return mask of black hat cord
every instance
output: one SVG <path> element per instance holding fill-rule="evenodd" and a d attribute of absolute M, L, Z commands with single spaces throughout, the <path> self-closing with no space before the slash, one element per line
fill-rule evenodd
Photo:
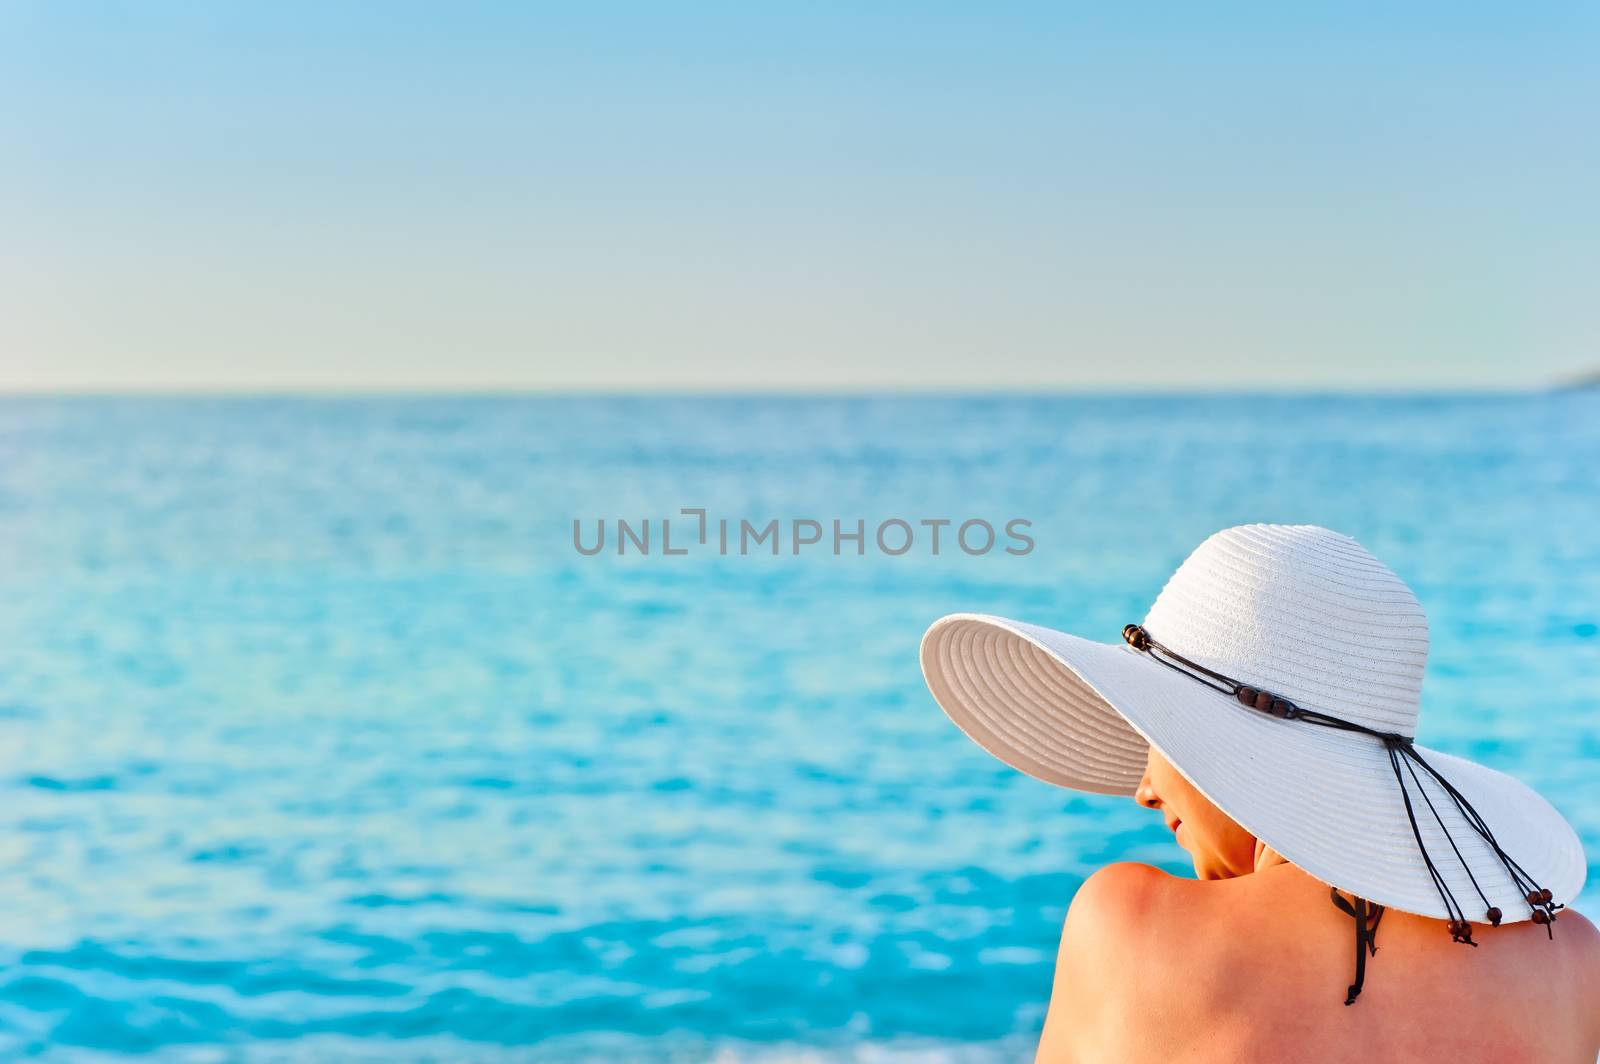
<path fill-rule="evenodd" d="M 1417 766 L 1434 779 L 1469 825 L 1492 850 L 1530 907 L 1532 922 L 1545 926 L 1551 939 L 1557 911 L 1565 907 L 1554 903 L 1551 890 L 1539 886 L 1528 872 L 1504 851 L 1488 826 L 1466 798 L 1416 751 L 1413 737 L 1380 730 L 1297 705 L 1292 701 L 1230 678 L 1179 655 L 1152 638 L 1141 625 L 1129 624 L 1123 628 L 1124 641 L 1156 662 L 1232 697 L 1243 705 L 1279 718 L 1370 735 L 1384 742 L 1417 847 L 1449 916 L 1447 926 L 1453 941 L 1476 947 L 1471 937 L 1471 924 L 1423 842 L 1414 807 L 1405 779 L 1408 774 L 1486 909 L 1484 919 L 1497 927 L 1504 917 L 1500 909 L 1491 905 L 1417 774 Z M 1364 983 L 1366 956 L 1376 953 L 1375 934 L 1383 907 L 1359 898 L 1346 901 L 1334 887 L 1331 900 L 1356 923 L 1356 953 L 1355 982 L 1349 987 L 1345 1005 L 1353 1004 Z"/>

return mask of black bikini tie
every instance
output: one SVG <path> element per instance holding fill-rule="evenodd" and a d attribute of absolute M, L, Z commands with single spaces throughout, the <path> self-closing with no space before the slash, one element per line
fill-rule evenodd
<path fill-rule="evenodd" d="M 1353 895 L 1349 902 L 1340 894 L 1337 888 L 1331 888 L 1331 899 L 1334 904 L 1354 919 L 1356 931 L 1355 950 L 1355 980 L 1348 988 L 1345 1006 L 1353 1004 L 1363 989 L 1365 974 L 1365 963 L 1367 956 L 1376 954 L 1375 935 L 1385 908 Z"/>
<path fill-rule="evenodd" d="M 1408 775 L 1485 907 L 1484 920 L 1495 927 L 1502 923 L 1503 913 L 1488 900 L 1422 784 L 1418 767 L 1435 781 L 1476 834 L 1489 846 L 1529 906 L 1533 923 L 1545 926 L 1551 939 L 1557 911 L 1566 906 L 1554 902 L 1551 890 L 1540 887 L 1528 872 L 1504 851 L 1484 820 L 1461 793 L 1419 754 L 1411 736 L 1381 731 L 1319 711 L 1303 708 L 1287 699 L 1230 678 L 1179 655 L 1152 638 L 1144 627 L 1132 623 L 1123 628 L 1124 641 L 1156 662 L 1232 697 L 1245 706 L 1284 719 L 1368 735 L 1379 739 L 1385 746 L 1417 847 L 1448 914 L 1447 927 L 1453 941 L 1475 947 L 1468 919 L 1422 840 L 1416 812 L 1406 781 Z M 1355 920 L 1357 945 L 1356 977 L 1345 1004 L 1353 1003 L 1364 981 L 1366 955 L 1375 954 L 1375 930 L 1384 908 L 1359 898 L 1347 903 L 1334 888 L 1332 901 Z"/>

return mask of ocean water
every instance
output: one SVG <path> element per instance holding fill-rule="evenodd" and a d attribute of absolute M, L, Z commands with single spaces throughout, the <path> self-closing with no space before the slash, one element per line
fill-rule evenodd
<path fill-rule="evenodd" d="M 1414 585 L 1435 635 L 1421 730 L 1427 743 L 1515 773 L 1553 798 L 1600 860 L 1600 393 L 1502 397 L 1298 398 L 3 400 L 0 417 L 0 1058 L 195 1060 L 993 1061 L 1025 1057 L 1041 1021 L 1059 924 L 1080 880 L 1111 859 L 1187 867 L 1158 821 L 1128 801 L 1056 791 L 995 763 L 946 722 L 923 688 L 914 651 L 927 623 L 957 608 L 1007 613 L 1114 641 L 1189 550 L 1214 529 L 1249 521 L 1317 522 L 1354 534 Z M 1029 553 L 912 550 L 888 556 L 869 537 L 893 520 L 1028 520 Z M 815 549 L 716 550 L 717 519 L 867 521 L 866 556 Z M 666 518 L 677 550 L 579 553 L 572 523 Z M 712 530 L 702 547 L 683 508 L 705 508 Z"/>

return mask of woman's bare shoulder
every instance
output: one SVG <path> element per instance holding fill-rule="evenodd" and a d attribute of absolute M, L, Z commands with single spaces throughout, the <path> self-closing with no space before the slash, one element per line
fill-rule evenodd
<path fill-rule="evenodd" d="M 1206 996 L 1202 983 L 1192 982 L 1195 962 L 1213 951 L 1184 947 L 1196 935 L 1207 936 L 1205 917 L 1197 911 L 1217 884 L 1177 877 L 1149 865 L 1125 862 L 1105 866 L 1087 878 L 1073 897 L 1063 929 L 1051 999 L 1037 1060 L 1046 1061 L 1133 1059 L 1170 1059 L 1180 1050 L 1167 1042 L 1188 1028 L 1186 1014 L 1200 1007 Z M 1151 1015 L 1150 1002 L 1161 1002 L 1161 1022 L 1127 1023 L 1130 1014 Z M 1175 982 L 1191 982 L 1186 994 L 1171 993 Z"/>
<path fill-rule="evenodd" d="M 1070 903 L 1040 1060 L 1169 1059 L 1193 1031 L 1205 1026 L 1214 1041 L 1233 1036 L 1240 1046 L 1271 1049 L 1278 1025 L 1261 1022 L 1264 1014 L 1316 1016 L 1327 1022 L 1330 1037 L 1349 1032 L 1353 1021 L 1338 1006 L 1349 978 L 1350 919 L 1332 905 L 1327 886 L 1289 866 L 1218 882 L 1181 878 L 1144 864 L 1119 862 L 1087 878 Z M 1508 1045 L 1578 1047 L 1591 1061 L 1600 1045 L 1600 932 L 1582 915 L 1569 909 L 1557 919 L 1554 951 L 1543 930 L 1526 923 L 1479 931 L 1485 949 L 1465 951 L 1450 943 L 1440 923 L 1401 913 L 1385 914 L 1358 1021 L 1367 1028 L 1393 1030 L 1427 1027 L 1410 1014 L 1432 1002 L 1477 1001 L 1493 1016 Z M 1543 1014 L 1535 1029 L 1523 1029 L 1516 1018 Z M 1463 1048 L 1459 1060 L 1486 1059 Z M 1134 1013 L 1144 1018 L 1138 1025 L 1125 1022 Z"/>
<path fill-rule="evenodd" d="M 1194 908 L 1223 901 L 1217 888 L 1223 885 L 1173 875 L 1151 865 L 1133 862 L 1117 862 L 1101 868 L 1087 878 L 1074 896 L 1069 908 L 1066 927 L 1068 933 L 1081 929 L 1094 937 L 1106 932 L 1121 940 L 1126 934 L 1157 929 L 1164 918 L 1182 916 Z"/>
<path fill-rule="evenodd" d="M 1127 862 L 1108 865 L 1087 877 L 1072 898 L 1061 936 L 1050 1002 L 1036 1060 L 1042 1062 L 1116 1059 L 1117 1035 L 1114 1018 L 1121 1015 L 1120 1002 L 1131 990 L 1130 982 L 1141 979 L 1151 960 L 1140 947 L 1141 924 L 1162 902 L 1160 896 L 1177 879 L 1151 866 Z"/>
<path fill-rule="evenodd" d="M 1103 867 L 1086 878 L 1072 899 L 1068 914 L 1069 925 L 1073 920 L 1100 922 L 1109 919 L 1119 919 L 1136 914 L 1144 906 L 1163 903 L 1199 881 L 1177 877 L 1151 865 L 1134 862 L 1118 862 Z"/>
<path fill-rule="evenodd" d="M 1151 973 L 1153 961 L 1192 933 L 1201 910 L 1218 903 L 1216 884 L 1175 876 L 1147 864 L 1120 862 L 1103 867 L 1087 878 L 1073 897 L 1063 929 L 1058 967 L 1103 982 L 1108 974 L 1125 976 L 1123 987 Z"/>
<path fill-rule="evenodd" d="M 1314 925 L 1317 936 L 1342 949 L 1349 922 L 1339 918 L 1323 887 L 1297 869 L 1285 868 L 1261 874 L 1212 881 L 1175 876 L 1148 865 L 1126 862 L 1106 866 L 1087 878 L 1073 899 L 1063 932 L 1057 970 L 1104 982 L 1106 974 L 1115 974 L 1120 990 L 1135 994 L 1165 991 L 1177 983 L 1187 984 L 1186 998 L 1208 1008 L 1219 970 L 1235 979 L 1240 971 L 1264 974 L 1299 957 L 1312 947 L 1305 930 Z M 1263 945 L 1269 941 L 1272 947 L 1263 957 Z"/>
<path fill-rule="evenodd" d="M 1573 935 L 1576 948 L 1596 962 L 1600 964 L 1600 931 L 1588 917 L 1574 909 L 1569 908 L 1558 914 L 1555 929 Z"/>
<path fill-rule="evenodd" d="M 1585 915 L 1570 909 L 1558 914 L 1553 937 L 1560 936 L 1568 946 L 1580 991 L 1580 1000 L 1586 1002 L 1593 1029 L 1592 1035 L 1600 1052 L 1600 931 Z"/>

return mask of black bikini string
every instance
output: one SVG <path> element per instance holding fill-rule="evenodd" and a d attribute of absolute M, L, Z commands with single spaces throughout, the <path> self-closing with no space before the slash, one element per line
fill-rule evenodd
<path fill-rule="evenodd" d="M 1337 888 L 1331 888 L 1331 898 L 1334 904 L 1354 919 L 1356 930 L 1355 955 L 1355 978 L 1347 991 L 1346 1006 L 1353 1004 L 1363 989 L 1365 974 L 1365 963 L 1368 955 L 1376 955 L 1375 937 L 1379 922 L 1384 912 L 1384 907 L 1354 896 L 1348 901 L 1340 894 Z"/>
<path fill-rule="evenodd" d="M 1412 736 L 1380 731 L 1355 722 L 1298 706 L 1289 700 L 1238 681 L 1186 658 L 1153 639 L 1142 626 L 1129 624 L 1122 630 L 1126 642 L 1158 663 L 1232 697 L 1245 706 L 1284 719 L 1369 735 L 1384 743 L 1416 845 L 1449 917 L 1447 924 L 1453 941 L 1473 946 L 1470 921 L 1425 846 L 1406 779 L 1408 775 L 1486 909 L 1484 919 L 1498 927 L 1504 915 L 1499 908 L 1491 905 L 1416 772 L 1419 767 L 1432 778 L 1456 807 L 1459 814 L 1490 848 L 1530 907 L 1532 922 L 1546 926 L 1548 936 L 1553 937 L 1553 922 L 1562 905 L 1554 903 L 1551 890 L 1541 887 L 1500 845 L 1485 821 L 1468 800 L 1416 750 Z M 1356 978 L 1346 1004 L 1353 1003 L 1364 982 L 1365 956 L 1376 951 L 1374 936 L 1382 908 L 1357 897 L 1352 906 L 1333 890 L 1334 903 L 1355 919 L 1357 944 Z"/>

